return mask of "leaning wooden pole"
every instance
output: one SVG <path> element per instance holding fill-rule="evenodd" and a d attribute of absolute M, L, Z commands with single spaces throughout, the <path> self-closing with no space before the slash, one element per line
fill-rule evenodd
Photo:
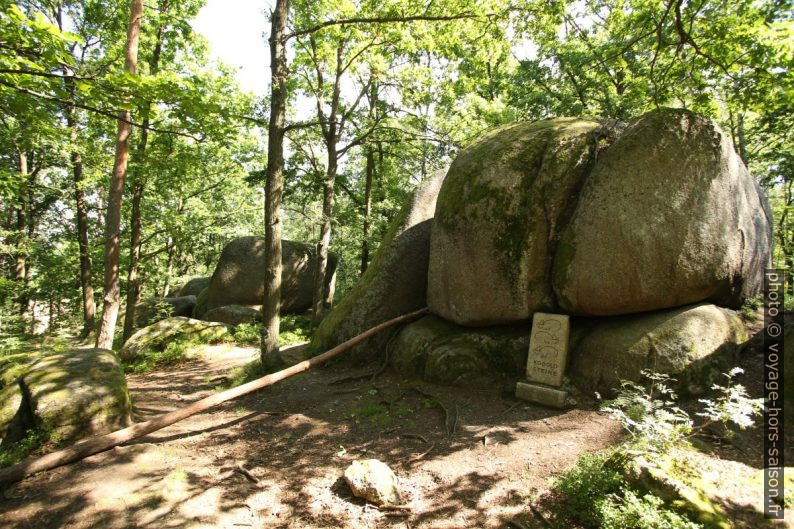
<path fill-rule="evenodd" d="M 161 429 L 222 403 L 253 392 L 328 361 L 360 343 L 390 327 L 418 319 L 428 313 L 428 308 L 423 309 L 388 320 L 317 356 L 282 370 L 200 400 L 180 409 L 105 435 L 84 440 L 69 447 L 38 458 L 31 458 L 0 471 L 0 484 L 9 484 L 20 480 L 32 474 L 74 462 Z"/>

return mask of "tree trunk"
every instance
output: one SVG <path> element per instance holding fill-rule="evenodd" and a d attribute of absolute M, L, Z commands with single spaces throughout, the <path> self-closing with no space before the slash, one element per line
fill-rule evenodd
<path fill-rule="evenodd" d="M 167 241 L 166 248 L 167 258 L 166 271 L 163 284 L 162 297 L 164 298 L 169 296 L 171 285 L 171 278 L 173 271 L 173 266 L 175 245 L 173 239 L 169 237 Z"/>
<path fill-rule="evenodd" d="M 132 207 L 130 223 L 130 261 L 128 273 L 128 282 L 125 317 L 124 321 L 123 338 L 124 343 L 130 337 L 134 329 L 136 306 L 140 299 L 140 293 L 139 266 L 141 247 L 141 203 L 144 191 L 144 183 L 139 180 L 135 185 L 133 190 Z"/>
<path fill-rule="evenodd" d="M 739 154 L 746 166 L 749 162 L 746 148 L 746 140 L 744 124 L 744 112 L 739 112 L 737 122 L 738 122 L 737 126 L 739 145 Z"/>
<path fill-rule="evenodd" d="M 132 208 L 130 222 L 130 260 L 128 274 L 128 283 L 123 335 L 124 343 L 130 337 L 134 328 L 136 306 L 139 302 L 141 297 L 141 283 L 139 275 L 139 267 L 142 242 L 142 221 L 141 206 L 146 184 L 145 179 L 142 173 L 145 153 L 148 143 L 151 103 L 147 103 L 143 111 L 143 121 L 140 139 L 135 153 L 138 166 L 133 193 Z M 158 29 L 157 40 L 150 63 L 150 74 L 155 76 L 158 72 L 165 26 L 161 25 Z"/>
<path fill-rule="evenodd" d="M 83 187 L 84 175 L 81 154 L 75 149 L 71 154 L 75 203 L 75 216 L 80 265 L 80 275 L 82 298 L 84 327 L 80 335 L 80 339 L 85 339 L 93 330 L 95 323 L 95 305 L 93 289 L 91 281 L 91 261 L 88 234 L 88 211 Z M 67 122 L 70 133 L 70 139 L 73 145 L 77 140 L 77 124 L 75 107 L 70 105 L 67 109 Z"/>
<path fill-rule="evenodd" d="M 375 170 L 375 165 L 374 148 L 372 144 L 367 145 L 366 160 L 366 174 L 364 204 L 363 233 L 362 240 L 361 263 L 360 272 L 362 276 L 368 267 L 370 250 L 369 245 L 369 234 L 371 217 L 372 201 L 372 188 Z M 378 94 L 377 84 L 374 80 L 371 82 L 369 102 L 369 118 L 374 121 L 377 117 L 376 111 Z"/>
<path fill-rule="evenodd" d="M 129 111 L 123 110 L 119 114 L 114 165 L 109 190 L 105 229 L 105 262 L 103 310 L 95 346 L 108 349 L 112 348 L 113 341 L 120 302 L 119 269 L 121 205 L 129 155 L 129 138 L 131 131 Z M 142 0 L 130 0 L 130 19 L 126 46 L 125 71 L 133 75 L 136 73 L 139 38 L 142 12 Z"/>
<path fill-rule="evenodd" d="M 374 152 L 372 146 L 368 146 L 366 157 L 366 178 L 365 185 L 364 208 L 363 229 L 360 273 L 363 275 L 368 267 L 370 257 L 369 236 L 371 218 L 372 200 L 372 190 L 375 168 Z"/>
<path fill-rule="evenodd" d="M 317 261 L 313 302 L 313 324 L 318 325 L 323 317 L 328 304 L 325 294 L 325 280 L 330 242 L 333 214 L 335 179 L 337 171 L 337 158 L 335 134 L 334 139 L 328 142 L 328 165 L 324 187 L 322 221 L 320 237 L 317 246 Z M 332 123 L 329 128 L 335 128 Z"/>
<path fill-rule="evenodd" d="M 27 256 L 27 251 L 25 247 L 27 236 L 29 198 L 28 187 L 28 169 L 27 152 L 20 150 L 18 153 L 18 168 L 21 179 L 25 184 L 24 184 L 20 194 L 22 202 L 17 209 L 16 228 L 17 233 L 15 262 L 15 279 L 20 292 L 18 299 L 20 314 L 25 315 L 28 311 L 29 306 L 27 296 L 27 279 L 28 275 Z"/>
<path fill-rule="evenodd" d="M 282 230 L 280 211 L 284 180 L 284 160 L 283 145 L 284 141 L 287 97 L 287 87 L 286 27 L 289 11 L 289 0 L 276 0 L 271 23 L 270 47 L 271 83 L 271 101 L 268 131 L 268 156 L 266 172 L 266 184 L 265 211 L 266 263 L 264 280 L 263 323 L 261 334 L 261 358 L 264 368 L 271 368 L 278 364 L 278 352 L 281 294 L 282 248 L 281 244 Z"/>

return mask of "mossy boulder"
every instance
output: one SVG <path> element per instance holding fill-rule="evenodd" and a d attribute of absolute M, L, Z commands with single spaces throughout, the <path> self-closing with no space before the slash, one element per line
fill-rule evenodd
<path fill-rule="evenodd" d="M 209 288 L 205 287 L 197 296 L 195 305 L 192 312 L 191 317 L 195 319 L 203 319 L 204 314 L 207 312 L 207 301 L 209 293 Z"/>
<path fill-rule="evenodd" d="M 226 305 L 228 306 L 217 307 L 206 312 L 203 319 L 210 322 L 217 322 L 232 325 L 238 325 L 244 323 L 262 322 L 262 315 L 260 311 L 249 307 L 238 305 Z"/>
<path fill-rule="evenodd" d="M 698 304 L 673 309 L 642 314 L 609 318 L 576 319 L 574 324 L 576 331 L 572 344 L 572 357 L 570 374 L 574 382 L 580 389 L 608 393 L 619 386 L 621 380 L 640 381 L 643 369 L 672 375 L 678 379 L 679 390 L 691 394 L 699 394 L 706 390 L 734 365 L 739 351 L 748 340 L 746 327 L 739 316 L 732 311 L 709 304 Z"/>
<path fill-rule="evenodd" d="M 731 141 L 712 121 L 682 109 L 660 109 L 647 114 L 628 125 L 591 118 L 559 118 L 501 126 L 464 149 L 455 159 L 439 193 L 431 237 L 427 298 L 432 312 L 461 325 L 483 326 L 524 321 L 540 310 L 587 316 L 610 316 L 664 309 L 704 301 L 735 308 L 759 291 L 764 267 L 769 263 L 772 236 L 769 207 L 761 191 L 734 150 Z"/>
<path fill-rule="evenodd" d="M 552 265 L 559 235 L 575 205 L 575 198 L 594 164 L 598 153 L 613 141 L 619 128 L 616 124 L 598 119 L 555 118 L 531 123 L 519 123 L 498 128 L 462 151 L 455 159 L 440 191 L 432 230 L 428 288 L 428 305 L 434 313 L 461 325 L 481 326 L 529 320 L 535 311 L 555 308 L 551 280 Z"/>
<path fill-rule="evenodd" d="M 190 295 L 185 296 L 161 298 L 160 297 L 148 299 L 136 305 L 135 314 L 135 327 L 138 328 L 144 327 L 166 318 L 174 316 L 190 316 L 194 309 L 196 302 L 196 296 Z"/>
<path fill-rule="evenodd" d="M 668 308 L 703 301 L 736 308 L 762 288 L 763 269 L 769 262 L 772 243 L 771 214 L 763 194 L 736 152 L 730 139 L 714 122 L 688 111 L 679 109 L 659 109 L 636 119 L 597 161 L 580 192 L 572 219 L 562 232 L 554 265 L 554 287 L 561 309 L 569 313 L 584 315 L 618 315 Z"/>
<path fill-rule="evenodd" d="M 429 316 L 405 326 L 392 341 L 392 366 L 400 372 L 410 375 L 417 375 L 430 382 L 457 385 L 487 386 L 500 381 L 513 382 L 522 376 L 525 368 L 531 328 L 529 324 L 478 328 L 469 328 L 460 326 L 435 316 Z"/>
<path fill-rule="evenodd" d="M 52 439 L 68 441 L 87 436 L 104 434 L 129 425 L 131 405 L 124 372 L 117 356 L 112 351 L 103 349 L 77 349 L 42 356 L 19 381 L 22 398 L 13 397 L 13 403 L 19 403 L 18 415 L 29 415 L 36 429 L 50 433 Z M 9 407 L 4 413 L 11 411 Z"/>
<path fill-rule="evenodd" d="M 210 282 L 206 304 L 206 310 L 229 305 L 240 305 L 261 308 L 264 298 L 265 254 L 265 238 L 250 236 L 235 238 L 224 247 Z M 316 265 L 316 249 L 313 245 L 292 241 L 282 240 L 282 276 L 281 313 L 302 314 L 312 306 Z M 327 305 L 331 303 L 334 293 L 338 256 L 333 252 L 329 254 L 325 280 L 324 300 Z"/>
<path fill-rule="evenodd" d="M 22 389 L 16 381 L 15 382 L 0 389 L 0 449 L 22 438 L 26 430 L 34 425 L 26 402 L 24 401 Z"/>
<path fill-rule="evenodd" d="M 196 277 L 189 280 L 179 291 L 179 296 L 198 296 L 205 289 L 209 287 L 211 277 Z"/>
<path fill-rule="evenodd" d="M 163 350 L 169 341 L 185 338 L 208 343 L 219 342 L 232 339 L 227 326 L 221 323 L 197 320 L 185 317 L 171 317 L 139 330 L 132 335 L 123 346 L 119 354 L 120 358 L 126 362 L 133 361 L 148 350 Z"/>
<path fill-rule="evenodd" d="M 390 227 L 370 265 L 351 291 L 323 320 L 316 330 L 312 342 L 312 348 L 318 350 L 327 349 L 355 336 L 375 325 L 404 313 L 426 306 L 427 271 L 430 248 L 430 232 L 438 194 L 447 170 L 440 170 L 418 185 Z M 349 356 L 363 357 L 380 352 L 393 334 L 384 332 L 356 347 Z"/>

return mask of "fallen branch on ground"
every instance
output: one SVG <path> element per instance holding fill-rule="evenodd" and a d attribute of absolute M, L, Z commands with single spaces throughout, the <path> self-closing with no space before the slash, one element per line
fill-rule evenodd
<path fill-rule="evenodd" d="M 0 470 L 0 484 L 9 484 L 20 480 L 29 475 L 74 462 L 161 429 L 222 403 L 256 391 L 328 361 L 382 331 L 396 325 L 416 320 L 427 314 L 428 308 L 423 309 L 388 320 L 319 355 L 280 371 L 202 399 L 180 409 L 105 435 L 84 440 L 64 449 L 36 458 L 31 458 L 10 467 Z"/>

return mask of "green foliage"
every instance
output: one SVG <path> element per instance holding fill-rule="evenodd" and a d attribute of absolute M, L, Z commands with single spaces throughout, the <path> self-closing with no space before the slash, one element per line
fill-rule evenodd
<path fill-rule="evenodd" d="M 312 329 L 310 317 L 299 315 L 282 315 L 280 323 L 280 327 L 279 346 L 285 346 L 305 342 L 310 340 Z M 256 322 L 238 324 L 234 329 L 233 336 L 236 342 L 247 345 L 259 345 L 261 337 L 261 324 Z"/>
<path fill-rule="evenodd" d="M 637 488 L 626 480 L 626 465 L 633 459 L 661 460 L 684 443 L 686 438 L 703 432 L 708 427 L 717 423 L 727 426 L 747 427 L 762 408 L 762 400 L 749 399 L 743 387 L 732 379 L 742 371 L 737 368 L 726 374 L 726 384 L 712 386 L 714 397 L 700 400 L 704 410 L 696 414 L 705 420 L 696 425 L 688 414 L 676 405 L 676 396 L 669 387 L 673 381 L 669 376 L 648 371 L 644 372 L 647 386 L 625 381 L 616 399 L 604 403 L 604 409 L 620 422 L 630 435 L 629 443 L 604 452 L 582 455 L 574 467 L 561 475 L 556 482 L 555 489 L 566 497 L 562 515 L 589 528 L 610 529 L 696 529 L 703 527 L 667 505 L 661 498 Z M 677 464 L 684 466 L 681 472 L 699 475 L 700 469 L 690 468 L 693 462 L 681 460 Z"/>
<path fill-rule="evenodd" d="M 0 450 L 0 467 L 7 467 L 20 462 L 39 449 L 49 441 L 54 441 L 49 432 L 37 430 L 30 430 L 24 438 Z"/>
<path fill-rule="evenodd" d="M 253 322 L 247 323 L 238 324 L 234 329 L 232 334 L 235 341 L 242 344 L 249 345 L 255 345 L 259 343 L 261 338 L 261 324 Z"/>
<path fill-rule="evenodd" d="M 282 346 L 305 342 L 310 340 L 312 331 L 311 318 L 307 316 L 297 315 L 284 315 L 281 320 L 280 326 L 279 345 Z"/>
<path fill-rule="evenodd" d="M 391 423 L 391 418 L 388 407 L 379 403 L 369 403 L 356 406 L 350 411 L 350 417 L 357 423 L 364 423 L 369 426 L 374 428 L 378 428 L 386 426 Z"/>
<path fill-rule="evenodd" d="M 666 451 L 674 444 L 692 433 L 692 422 L 688 414 L 676 405 L 676 395 L 669 386 L 674 380 L 670 376 L 646 370 L 642 372 L 648 383 L 644 386 L 628 381 L 623 381 L 616 399 L 605 401 L 602 409 L 610 413 L 613 418 L 619 421 L 641 449 L 652 451 Z"/>
<path fill-rule="evenodd" d="M 125 372 L 142 373 L 147 372 L 159 367 L 180 363 L 189 359 L 204 345 L 203 341 L 194 337 L 186 336 L 172 338 L 162 350 L 158 349 L 146 349 L 134 358 L 135 359 L 125 365 Z"/>
<path fill-rule="evenodd" d="M 610 496 L 618 492 L 623 482 L 623 477 L 619 471 L 606 465 L 610 460 L 611 452 L 602 453 L 586 453 L 581 456 L 574 467 L 560 476 L 555 484 L 555 489 L 565 495 L 566 499 L 565 509 L 568 516 L 592 527 L 599 527 L 603 517 L 602 509 L 604 503 L 609 501 Z"/>
<path fill-rule="evenodd" d="M 661 499 L 651 494 L 639 494 L 627 488 L 622 488 L 619 494 L 613 495 L 601 503 L 601 523 L 599 527 L 605 529 L 701 529 L 701 525 L 690 520 L 686 517 L 666 507 Z"/>
<path fill-rule="evenodd" d="M 763 399 L 750 399 L 744 387 L 733 382 L 733 378 L 744 371 L 739 368 L 735 368 L 723 376 L 727 379 L 725 385 L 716 384 L 711 387 L 714 394 L 713 398 L 699 400 L 704 410 L 696 414 L 706 420 L 695 425 L 689 414 L 676 405 L 677 397 L 670 387 L 674 379 L 667 375 L 646 370 L 642 372 L 647 382 L 646 387 L 633 382 L 623 381 L 617 398 L 604 402 L 603 409 L 619 422 L 631 436 L 635 449 L 645 452 L 665 452 L 684 439 L 701 433 L 714 424 L 722 424 L 730 434 L 728 427 L 733 426 L 743 429 L 753 424 L 753 417 L 759 414 L 763 408 Z"/>
<path fill-rule="evenodd" d="M 743 304 L 741 308 L 741 312 L 743 317 L 748 321 L 752 322 L 758 320 L 758 309 L 762 306 L 763 300 L 763 294 L 759 294 L 751 298 L 748 298 Z"/>
<path fill-rule="evenodd" d="M 565 500 L 561 514 L 563 518 L 576 521 L 587 528 L 598 529 L 700 529 L 702 526 L 666 506 L 663 500 L 652 494 L 641 492 L 632 488 L 626 483 L 621 465 L 623 458 L 620 448 L 609 451 L 583 454 L 578 460 L 575 466 L 562 474 L 555 482 L 555 491 L 564 495 Z"/>

